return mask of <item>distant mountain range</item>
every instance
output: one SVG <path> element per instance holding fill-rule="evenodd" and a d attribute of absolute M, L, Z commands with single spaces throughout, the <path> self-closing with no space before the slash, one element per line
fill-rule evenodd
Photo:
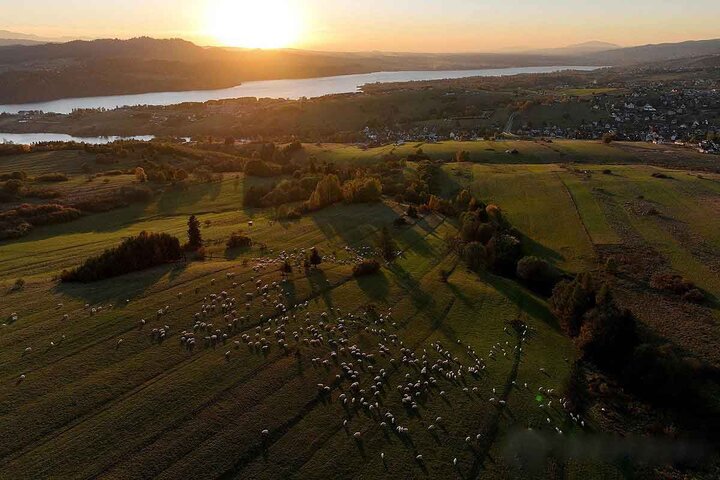
<path fill-rule="evenodd" d="M 596 41 L 591 41 L 578 44 L 570 45 L 565 47 L 545 49 L 528 50 L 528 51 L 523 52 L 527 54 L 559 56 L 572 56 L 583 55 L 622 48 L 618 45 L 606 42 Z"/>
<path fill-rule="evenodd" d="M 597 64 L 617 66 L 651 62 L 659 62 L 677 59 L 720 54 L 720 39 L 689 41 L 678 43 L 665 43 L 623 48 L 597 52 L 588 55 L 587 58 Z"/>
<path fill-rule="evenodd" d="M 0 31 L 0 40 L 32 42 L 28 45 L 0 46 L 0 103 L 24 103 L 72 97 L 202 89 L 226 88 L 245 81 L 293 78 L 308 78 L 337 75 L 399 70 L 458 70 L 528 66 L 579 65 L 627 66 L 720 54 L 720 39 L 623 48 L 604 42 L 589 42 L 557 49 L 549 49 L 515 53 L 425 54 L 369 52 L 363 53 L 315 52 L 299 50 L 260 50 L 202 47 L 180 39 L 159 40 L 145 37 L 126 40 L 111 39 L 88 41 L 79 40 L 62 43 L 41 43 L 46 40 L 29 35 L 10 40 L 1 38 L 19 34 Z"/>
<path fill-rule="evenodd" d="M 62 37 L 58 38 L 44 37 L 36 35 L 16 32 L 5 30 L 0 30 L 0 46 L 21 45 L 25 46 L 42 44 L 52 42 L 64 42 L 72 40 L 74 38 Z"/>

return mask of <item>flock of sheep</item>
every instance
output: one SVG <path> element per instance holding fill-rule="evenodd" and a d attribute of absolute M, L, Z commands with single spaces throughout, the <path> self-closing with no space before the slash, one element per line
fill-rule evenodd
<path fill-rule="evenodd" d="M 452 348 L 438 341 L 416 345 L 405 345 L 401 335 L 411 321 L 396 322 L 391 308 L 379 313 L 374 306 L 363 305 L 353 312 L 345 312 L 337 307 L 315 312 L 309 299 L 298 301 L 291 299 L 285 286 L 289 278 L 277 268 L 287 263 L 300 267 L 307 253 L 304 249 L 291 252 L 281 252 L 278 256 L 255 259 L 248 279 L 239 282 L 234 273 L 226 273 L 222 290 L 215 279 L 209 280 L 210 293 L 201 293 L 199 286 L 190 294 L 177 293 L 178 306 L 188 297 L 198 303 L 197 311 L 189 317 L 185 329 L 169 325 L 183 319 L 172 317 L 174 306 L 165 305 L 139 321 L 139 329 L 147 334 L 150 342 L 160 345 L 175 334 L 180 347 L 191 353 L 196 349 L 210 350 L 220 348 L 229 363 L 243 346 L 252 354 L 268 356 L 275 348 L 283 355 L 308 356 L 313 368 L 336 373 L 333 382 L 317 384 L 318 401 L 337 402 L 341 407 L 339 420 L 351 440 L 361 445 L 366 435 L 362 429 L 353 431 L 353 420 L 361 415 L 373 421 L 384 435 L 395 435 L 412 446 L 410 424 L 431 402 L 442 401 L 448 404 L 453 395 L 465 395 L 478 402 L 485 402 L 499 410 L 508 409 L 508 397 L 513 390 L 538 398 L 537 408 L 544 412 L 554 411 L 562 415 L 543 414 L 547 427 L 562 435 L 564 426 L 570 420 L 580 427 L 586 427 L 583 419 L 567 410 L 569 406 L 565 398 L 558 398 L 553 389 L 512 379 L 501 388 L 487 389 L 488 369 L 500 362 L 520 362 L 530 331 L 528 326 L 518 323 L 505 328 L 506 340 L 496 342 L 483 356 L 459 338 Z M 469 446 L 482 440 L 482 434 L 470 432 L 449 432 L 443 417 L 437 416 L 424 430 L 437 439 L 439 430 L 465 440 Z M 348 249 L 349 259 L 333 255 L 323 256 L 323 263 L 351 264 L 373 254 L 371 247 Z M 113 309 L 113 305 L 99 306 L 85 305 L 85 313 L 90 316 Z M 270 448 L 273 433 L 269 428 L 259 432 L 263 448 Z M 358 335 L 374 339 L 372 348 L 361 348 L 356 342 Z M 422 452 L 413 451 L 414 458 L 421 465 L 424 461 Z M 118 337 L 113 347 L 120 349 L 124 340 Z M 32 355 L 32 346 L 27 346 L 22 355 Z M 386 465 L 386 452 L 380 452 L 381 460 Z M 70 319 L 69 314 L 62 314 L 63 322 Z M 391 395 L 400 397 L 399 401 L 390 401 Z M 24 373 L 17 383 L 27 381 Z M 454 456 L 452 462 L 456 467 L 459 461 Z M 12 313 L 13 322 L 18 320 L 17 314 Z"/>

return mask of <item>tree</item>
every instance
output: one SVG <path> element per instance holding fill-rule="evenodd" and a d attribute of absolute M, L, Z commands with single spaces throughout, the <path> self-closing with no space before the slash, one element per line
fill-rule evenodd
<path fill-rule="evenodd" d="M 317 210 L 338 202 L 343 198 L 342 188 L 338 177 L 333 174 L 325 175 L 318 183 L 314 191 L 311 195 L 307 203 L 308 208 L 311 210 Z"/>
<path fill-rule="evenodd" d="M 123 241 L 119 246 L 105 250 L 101 255 L 89 258 L 80 266 L 70 271 L 63 271 L 60 278 L 64 282 L 92 282 L 125 274 L 180 260 L 183 255 L 178 239 L 164 233 L 152 233 L 142 232 L 136 237 L 131 237 Z"/>
<path fill-rule="evenodd" d="M 395 258 L 397 250 L 397 246 L 394 241 L 387 226 L 383 226 L 378 241 L 378 246 L 380 250 L 382 258 L 388 262 L 390 262 Z"/>
<path fill-rule="evenodd" d="M 516 274 L 517 264 L 521 257 L 522 253 L 522 246 L 520 241 L 517 237 L 507 234 L 497 233 L 491 238 L 486 247 L 487 251 L 488 263 L 493 270 L 504 275 L 511 275 Z"/>
<path fill-rule="evenodd" d="M 200 223 L 196 216 L 192 215 L 188 221 L 188 241 L 187 246 L 189 250 L 194 251 L 198 250 L 203 245 L 202 236 L 200 230 Z"/>
<path fill-rule="evenodd" d="M 597 290 L 595 286 L 595 282 L 590 273 L 580 273 L 573 281 L 563 281 L 557 284 L 549 301 L 550 308 L 554 315 L 559 319 L 561 326 L 567 335 L 573 338 L 579 334 L 583 319 L 583 315 L 595 306 L 596 294 Z"/>
<path fill-rule="evenodd" d="M 134 173 L 137 181 L 141 183 L 145 183 L 148 181 L 148 177 L 143 167 L 137 167 Z"/>
<path fill-rule="evenodd" d="M 317 268 L 322 262 L 322 257 L 317 249 L 318 248 L 313 247 L 311 250 L 311 255 L 310 253 L 309 261 L 311 265 L 316 267 Z"/>
<path fill-rule="evenodd" d="M 470 160 L 470 152 L 466 151 L 459 151 L 455 153 L 455 162 L 463 163 L 464 162 L 469 162 Z"/>
<path fill-rule="evenodd" d="M 359 277 L 367 275 L 371 275 L 376 273 L 380 271 L 381 267 L 380 263 L 376 260 L 372 259 L 366 259 L 357 264 L 353 268 L 353 277 Z"/>
<path fill-rule="evenodd" d="M 22 181 L 17 179 L 12 179 L 5 182 L 3 186 L 3 191 L 7 193 L 12 195 L 17 194 L 21 191 L 24 185 Z"/>
<path fill-rule="evenodd" d="M 376 202 L 380 200 L 382 192 L 382 187 L 381 182 L 376 178 L 366 177 L 352 180 L 345 183 L 342 188 L 343 198 L 348 203 L 365 203 Z"/>
<path fill-rule="evenodd" d="M 550 291 L 558 281 L 560 276 L 558 270 L 545 260 L 534 256 L 528 256 L 521 259 L 517 265 L 517 276 L 532 286 L 544 291 Z"/>

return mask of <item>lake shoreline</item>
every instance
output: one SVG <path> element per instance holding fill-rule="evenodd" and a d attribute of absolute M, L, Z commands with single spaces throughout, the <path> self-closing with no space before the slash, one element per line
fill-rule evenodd
<path fill-rule="evenodd" d="M 186 103 L 204 103 L 210 101 L 243 98 L 285 98 L 295 100 L 305 97 L 312 98 L 336 94 L 360 93 L 363 86 L 378 83 L 395 83 L 478 77 L 494 77 L 515 75 L 553 73 L 566 70 L 591 71 L 604 67 L 594 66 L 542 66 L 538 67 L 518 67 L 462 70 L 440 70 L 379 72 L 311 78 L 249 81 L 227 88 L 217 89 L 153 92 L 102 96 L 69 98 L 29 103 L 0 105 L 0 113 L 15 115 L 24 111 L 39 111 L 66 115 L 77 109 L 103 109 L 112 110 L 125 107 L 152 106 L 168 106 Z"/>

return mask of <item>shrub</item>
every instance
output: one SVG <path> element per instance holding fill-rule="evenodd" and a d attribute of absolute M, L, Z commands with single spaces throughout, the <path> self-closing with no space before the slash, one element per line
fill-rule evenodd
<path fill-rule="evenodd" d="M 259 159 L 251 159 L 245 165 L 245 174 L 249 176 L 264 177 L 273 177 L 281 175 L 282 171 L 280 166 L 269 163 Z"/>
<path fill-rule="evenodd" d="M 381 267 L 380 263 L 376 260 L 372 259 L 368 259 L 356 264 L 353 268 L 353 276 L 358 277 L 375 274 L 380 271 Z"/>
<path fill-rule="evenodd" d="M 560 278 L 560 272 L 553 266 L 545 260 L 534 256 L 523 257 L 518 263 L 516 270 L 517 277 L 544 292 L 550 292 Z"/>
<path fill-rule="evenodd" d="M 24 289 L 25 283 L 26 283 L 24 279 L 20 278 L 16 279 L 16 280 L 11 288 L 11 291 L 19 291 Z"/>
<path fill-rule="evenodd" d="M 427 205 L 428 209 L 448 216 L 453 216 L 457 213 L 453 205 L 447 200 L 441 198 L 435 195 L 430 194 Z"/>
<path fill-rule="evenodd" d="M 82 216 L 82 212 L 76 209 L 56 204 L 49 204 L 33 205 L 23 204 L 16 208 L 0 213 L 0 238 L 19 238 L 29 233 L 33 227 L 67 222 L 78 218 Z"/>
<path fill-rule="evenodd" d="M 366 177 L 347 181 L 342 188 L 342 194 L 346 203 L 367 203 L 380 201 L 382 193 L 382 186 L 380 182 L 377 178 Z"/>
<path fill-rule="evenodd" d="M 515 275 L 517 268 L 517 264 L 522 254 L 521 243 L 519 239 L 514 236 L 508 234 L 496 233 L 487 244 L 487 256 L 489 266 L 496 272 L 506 275 Z"/>
<path fill-rule="evenodd" d="M 114 277 L 164 264 L 181 259 L 183 255 L 178 239 L 167 234 L 142 232 L 136 237 L 132 237 L 125 240 L 117 247 L 108 249 L 101 255 L 87 259 L 82 265 L 71 271 L 64 271 L 61 276 L 62 282 L 91 282 Z"/>
<path fill-rule="evenodd" d="M 650 286 L 655 289 L 677 294 L 682 295 L 687 293 L 692 290 L 696 289 L 694 283 L 677 274 L 669 273 L 656 273 L 651 277 Z"/>
<path fill-rule="evenodd" d="M 61 197 L 62 193 L 56 190 L 43 188 L 29 188 L 24 191 L 22 195 L 26 198 L 47 199 L 53 199 Z"/>
<path fill-rule="evenodd" d="M 235 232 L 237 233 L 232 233 L 225 246 L 229 249 L 246 248 L 250 248 L 252 245 L 252 239 L 244 234 Z"/>
<path fill-rule="evenodd" d="M 6 181 L 3 186 L 3 191 L 8 194 L 15 195 L 19 193 L 22 189 L 24 185 L 23 181 L 18 179 L 12 179 Z"/>
<path fill-rule="evenodd" d="M 15 180 L 23 180 L 23 181 L 27 179 L 27 174 L 23 171 L 19 171 L 21 172 L 14 172 L 7 174 L 0 174 L 0 181 Z"/>
<path fill-rule="evenodd" d="M 35 177 L 35 180 L 39 182 L 51 183 L 58 182 L 64 182 L 69 180 L 69 177 L 67 175 L 60 173 L 46 173 Z"/>
<path fill-rule="evenodd" d="M 693 288 L 682 295 L 683 300 L 690 302 L 696 303 L 700 303 L 704 302 L 705 298 L 705 294 L 700 290 L 696 288 Z"/>

